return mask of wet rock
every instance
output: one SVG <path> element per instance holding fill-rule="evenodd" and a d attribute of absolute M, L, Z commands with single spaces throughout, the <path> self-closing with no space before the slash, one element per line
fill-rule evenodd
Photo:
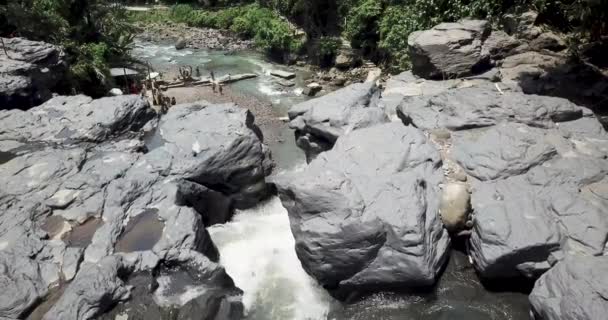
<path fill-rule="evenodd" d="M 408 38 L 409 51 L 412 62 L 412 69 L 414 73 L 424 78 L 433 79 L 450 78 L 471 75 L 488 67 L 488 56 L 484 55 L 483 42 L 490 33 L 490 26 L 487 21 L 479 20 L 462 20 L 455 23 L 442 23 L 429 30 L 413 32 Z"/>
<path fill-rule="evenodd" d="M 519 92 L 499 92 L 496 88 L 488 87 L 473 87 L 449 90 L 430 96 L 414 96 L 404 98 L 397 108 L 398 115 L 404 123 L 425 129 L 446 128 L 452 130 L 461 130 L 491 126 L 504 121 L 521 123 L 536 127 L 553 127 L 555 122 L 575 120 L 583 117 L 583 109 L 567 100 L 559 98 L 523 94 Z"/>
<path fill-rule="evenodd" d="M 390 288 L 410 288 L 433 285 L 441 267 L 445 261 L 449 238 L 439 219 L 439 185 L 443 178 L 439 154 L 419 130 L 394 122 L 354 131 L 339 138 L 332 150 L 322 153 L 302 171 L 277 177 L 275 181 L 283 204 L 287 208 L 296 242 L 296 252 L 305 270 L 327 288 L 346 290 L 380 290 Z"/>
<path fill-rule="evenodd" d="M 345 49 L 341 49 L 335 60 L 335 66 L 340 69 L 347 69 L 356 65 L 358 61 L 357 62 L 357 57 L 355 53 L 351 49 L 347 50 Z"/>
<path fill-rule="evenodd" d="M 280 70 L 274 70 L 270 71 L 270 74 L 274 76 L 288 80 L 292 79 L 296 77 L 296 74 L 292 72 Z"/>
<path fill-rule="evenodd" d="M 68 287 L 56 304 L 44 315 L 43 320 L 75 319 L 82 320 L 94 318 L 112 306 L 112 305 L 129 297 L 130 291 L 119 277 L 123 269 L 122 260 L 118 257 L 113 256 L 105 258 L 98 263 L 94 264 L 84 264 L 74 280 Z"/>
<path fill-rule="evenodd" d="M 198 266 L 188 263 L 180 267 L 161 270 L 160 275 L 154 278 L 149 272 L 140 272 L 131 277 L 127 283 L 132 288 L 132 297 L 129 301 L 121 302 L 110 312 L 101 316 L 100 319 L 106 320 L 127 319 L 148 319 L 152 320 L 173 319 L 221 319 L 234 320 L 243 318 L 243 306 L 240 300 L 241 291 L 235 288 L 232 281 L 222 268 L 215 264 L 211 264 L 204 266 Z"/>
<path fill-rule="evenodd" d="M 161 276 L 157 278 L 158 286 L 154 293 L 154 299 L 160 306 L 167 307 L 178 308 L 183 318 L 186 314 L 191 316 L 204 314 L 208 314 L 208 317 L 213 317 L 216 312 L 215 319 L 232 319 L 239 314 L 242 316 L 242 305 L 237 297 L 241 295 L 242 291 L 235 288 L 231 278 L 217 265 L 210 263 L 207 265 L 201 266 L 187 265 L 178 269 L 165 271 Z"/>
<path fill-rule="evenodd" d="M 225 75 L 223 76 L 218 78 L 217 81 L 219 83 L 223 83 L 221 84 L 227 83 L 231 83 L 253 78 L 255 78 L 259 75 L 250 73 L 245 73 L 247 74 Z"/>
<path fill-rule="evenodd" d="M 545 274 L 537 281 L 529 298 L 536 319 L 549 320 L 579 320 L 603 319 L 608 311 L 607 291 L 608 285 L 608 279 L 605 275 L 608 271 L 608 256 L 592 257 L 574 256 L 568 256 Z"/>
<path fill-rule="evenodd" d="M 381 123 L 388 122 L 388 118 L 381 108 L 377 107 L 378 90 L 375 83 L 361 83 L 351 85 L 318 98 L 293 106 L 288 113 L 290 120 L 289 126 L 296 130 L 297 145 L 306 151 L 308 160 L 312 159 L 320 152 L 331 148 L 339 136 L 343 135 L 354 130 L 371 126 Z"/>
<path fill-rule="evenodd" d="M 340 86 L 344 86 L 347 80 L 344 76 L 337 76 L 336 78 L 332 80 L 332 85 L 342 87 Z"/>
<path fill-rule="evenodd" d="M 293 81 L 285 80 L 281 80 L 276 82 L 283 87 L 293 87 L 295 86 L 295 82 Z"/>
<path fill-rule="evenodd" d="M 0 286 L 2 289 L 0 292 L 0 318 L 4 317 L 13 319 L 20 318 L 27 314 L 27 311 L 40 301 L 47 294 L 47 287 L 43 280 L 39 264 L 35 261 L 29 258 L 22 256 L 0 251 Z"/>
<path fill-rule="evenodd" d="M 441 220 L 448 231 L 452 232 L 456 232 L 464 229 L 469 216 L 470 208 L 470 195 L 466 185 L 462 183 L 449 183 L 443 187 L 440 203 L 440 208 Z"/>
<path fill-rule="evenodd" d="M 8 56 L 3 53 L 0 57 L 0 109 L 26 109 L 40 104 L 51 98 L 53 93 L 64 78 L 68 69 L 62 49 L 56 46 L 46 43 L 17 38 L 3 38 L 5 49 Z"/>
<path fill-rule="evenodd" d="M 182 50 L 182 49 L 186 48 L 188 41 L 184 38 L 179 38 L 175 44 L 175 48 L 178 50 Z"/>
<path fill-rule="evenodd" d="M 115 248 L 116 252 L 125 252 L 144 251 L 151 250 L 161 237 L 165 223 L 159 221 L 158 209 L 149 209 L 131 218 L 125 227 L 116 243 Z"/>
<path fill-rule="evenodd" d="M 323 87 L 320 84 L 316 83 L 310 83 L 304 89 L 302 93 L 307 96 L 313 97 L 314 96 L 321 91 Z"/>

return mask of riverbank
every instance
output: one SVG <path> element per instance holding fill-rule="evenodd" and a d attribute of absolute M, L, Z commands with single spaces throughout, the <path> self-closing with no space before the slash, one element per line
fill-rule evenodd
<path fill-rule="evenodd" d="M 181 41 L 182 48 L 214 50 L 228 51 L 247 50 L 253 49 L 254 46 L 253 41 L 240 39 L 228 31 L 216 30 L 218 29 L 190 27 L 184 24 L 177 23 L 166 21 L 168 22 L 156 23 L 139 22 L 135 24 L 139 31 L 137 38 L 144 41 L 168 43 L 172 43 L 176 45 Z"/>
<path fill-rule="evenodd" d="M 256 124 L 261 128 L 264 133 L 264 139 L 267 144 L 278 143 L 282 142 L 276 134 L 279 128 L 286 126 L 286 123 L 280 120 L 280 115 L 273 108 L 271 103 L 263 101 L 255 97 L 248 96 L 228 86 L 223 86 L 223 93 L 214 92 L 210 86 L 198 86 L 192 87 L 171 88 L 164 92 L 165 96 L 175 97 L 178 105 L 181 104 L 192 103 L 200 101 L 206 101 L 214 104 L 223 103 L 233 103 L 252 112 L 256 119 Z"/>
<path fill-rule="evenodd" d="M 130 11 L 130 19 L 139 31 L 135 39 L 144 42 L 150 42 L 174 45 L 178 50 L 212 50 L 221 51 L 231 54 L 241 51 L 255 50 L 274 62 L 295 68 L 304 69 L 313 74 L 308 83 L 317 83 L 325 87 L 334 87 L 325 91 L 332 91 L 349 84 L 364 81 L 372 70 L 376 74 L 381 72 L 373 62 L 360 60 L 346 44 L 318 48 L 312 51 L 305 49 L 306 37 L 304 32 L 286 19 L 267 9 L 254 5 L 211 11 L 196 9 L 187 5 L 179 5 L 169 8 L 158 9 L 143 7 Z M 321 61 L 332 61 L 322 67 L 317 64 Z M 323 57 L 318 56 L 318 50 L 325 52 Z M 332 43 L 341 41 L 333 38 Z M 259 30 L 266 30 L 262 34 Z M 273 28 L 267 29 L 270 24 Z"/>

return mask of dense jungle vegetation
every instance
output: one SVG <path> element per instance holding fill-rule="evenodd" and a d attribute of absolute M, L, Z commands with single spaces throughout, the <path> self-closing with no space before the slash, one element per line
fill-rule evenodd
<path fill-rule="evenodd" d="M 77 90 L 96 95 L 94 88 L 106 82 L 108 66 L 129 61 L 129 50 L 133 37 L 132 21 L 154 22 L 165 21 L 182 22 L 192 26 L 228 29 L 244 38 L 253 39 L 258 47 L 275 56 L 307 54 L 313 63 L 327 64 L 337 53 L 344 39 L 364 56 L 392 71 L 408 69 L 407 38 L 412 31 L 429 28 L 440 22 L 457 20 L 465 17 L 486 18 L 499 25 L 503 13 L 531 8 L 538 11 L 543 22 L 549 26 L 570 34 L 574 45 L 582 41 L 597 40 L 608 35 L 608 0 L 340 0 L 170 0 L 163 2 L 171 6 L 171 10 L 127 14 L 119 4 L 145 4 L 147 1 L 125 0 L 116 3 L 106 0 L 0 0 L 0 35 L 5 36 L 22 36 L 30 39 L 41 40 L 62 45 L 70 57 L 71 73 Z"/>

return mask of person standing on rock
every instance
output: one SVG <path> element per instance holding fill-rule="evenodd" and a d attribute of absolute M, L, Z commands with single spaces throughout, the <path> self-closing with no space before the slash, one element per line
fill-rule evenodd
<path fill-rule="evenodd" d="M 213 82 L 215 81 L 215 75 L 213 71 L 211 69 L 210 75 L 212 83 Z"/>
<path fill-rule="evenodd" d="M 221 84 L 219 84 L 218 87 L 220 95 L 223 95 L 223 85 Z"/>
<path fill-rule="evenodd" d="M 200 78 L 201 74 L 200 75 L 200 70 L 198 66 L 197 65 L 195 69 L 196 75 L 196 77 Z"/>
<path fill-rule="evenodd" d="M 157 100 L 156 88 L 152 88 L 152 101 L 154 106 L 158 105 Z"/>

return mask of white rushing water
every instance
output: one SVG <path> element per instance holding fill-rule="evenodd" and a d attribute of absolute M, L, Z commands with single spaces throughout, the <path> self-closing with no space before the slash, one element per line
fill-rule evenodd
<path fill-rule="evenodd" d="M 238 211 L 232 221 L 223 225 L 216 225 L 208 228 L 212 238 L 220 252 L 220 262 L 235 282 L 236 286 L 244 291 L 243 299 L 248 319 L 307 320 L 326 319 L 331 299 L 327 293 L 303 270 L 294 250 L 295 241 L 291 232 L 287 213 L 277 196 L 272 198 L 252 209 Z"/>

